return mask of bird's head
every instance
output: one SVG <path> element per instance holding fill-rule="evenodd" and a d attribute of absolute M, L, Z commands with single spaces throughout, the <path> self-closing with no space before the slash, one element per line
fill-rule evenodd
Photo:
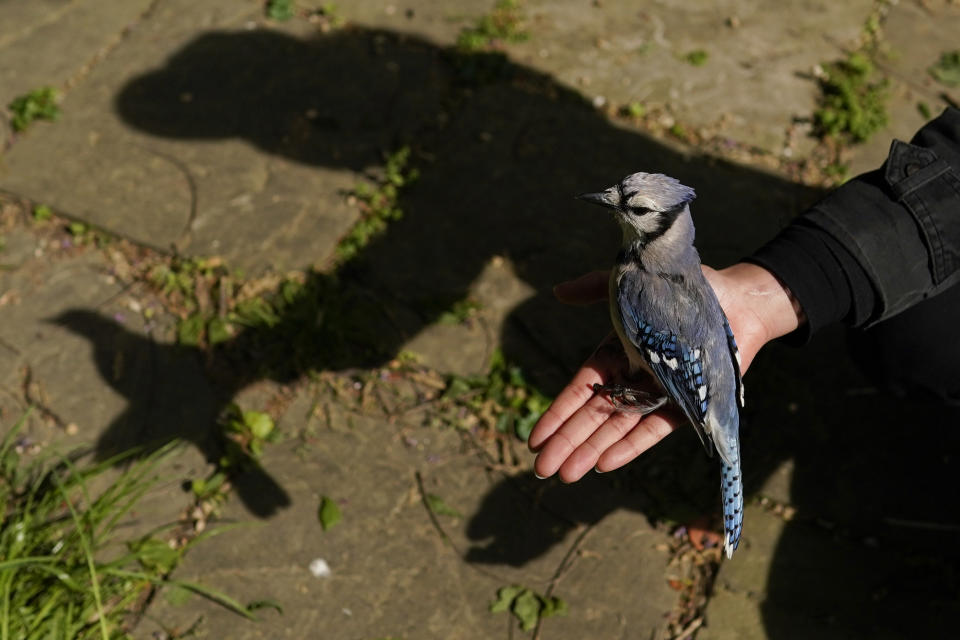
<path fill-rule="evenodd" d="M 601 192 L 580 194 L 577 198 L 612 209 L 626 232 L 634 231 L 639 241 L 646 244 L 663 235 L 687 208 L 689 203 L 696 197 L 693 189 L 682 184 L 674 178 L 661 174 L 651 174 L 639 172 L 625 177 L 621 182 Z"/>

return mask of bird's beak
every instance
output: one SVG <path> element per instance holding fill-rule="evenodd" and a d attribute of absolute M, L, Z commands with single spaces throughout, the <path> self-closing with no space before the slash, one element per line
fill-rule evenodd
<path fill-rule="evenodd" d="M 603 192 L 595 193 L 584 193 L 577 196 L 578 199 L 608 208 L 617 208 L 619 205 L 619 195 L 616 189 L 612 188 Z"/>

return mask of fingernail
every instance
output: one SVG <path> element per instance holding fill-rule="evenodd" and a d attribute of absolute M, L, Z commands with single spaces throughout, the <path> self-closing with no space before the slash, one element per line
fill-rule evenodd
<path fill-rule="evenodd" d="M 534 471 L 534 475 L 537 479 L 542 480 L 548 479 L 547 478 L 547 476 L 543 476 L 539 475 L 536 471 Z"/>
<path fill-rule="evenodd" d="M 595 472 L 599 474 L 601 474 L 605 473 L 604 471 L 600 470 L 598 466 L 595 466 L 594 469 Z"/>

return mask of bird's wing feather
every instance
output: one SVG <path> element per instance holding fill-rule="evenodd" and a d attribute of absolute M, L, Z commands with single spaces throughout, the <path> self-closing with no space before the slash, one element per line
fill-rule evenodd
<path fill-rule="evenodd" d="M 740 410 L 745 406 L 744 397 L 744 391 L 742 379 L 741 360 L 738 348 L 736 344 L 733 332 L 725 316 L 724 318 L 724 327 L 730 352 L 735 375 L 737 400 Z"/>
<path fill-rule="evenodd" d="M 704 428 L 706 417 L 709 393 L 703 369 L 703 361 L 700 347 L 686 344 L 672 331 L 654 326 L 638 315 L 636 305 L 623 300 L 625 292 L 621 289 L 618 293 L 618 307 L 622 324 L 626 335 L 641 354 L 658 380 L 674 401 L 684 412 L 693 425 L 708 455 L 713 454 L 713 441 L 709 432 Z"/>

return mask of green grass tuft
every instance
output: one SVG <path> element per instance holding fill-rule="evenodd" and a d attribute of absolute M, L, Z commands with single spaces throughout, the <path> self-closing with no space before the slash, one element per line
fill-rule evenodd
<path fill-rule="evenodd" d="M 448 378 L 440 406 L 440 415 L 444 416 L 443 421 L 452 426 L 459 427 L 469 426 L 460 423 L 462 414 L 478 418 L 482 425 L 502 434 L 509 434 L 525 442 L 536 422 L 552 401 L 527 381 L 519 367 L 508 362 L 500 351 L 496 350 L 492 356 L 489 371 L 485 376 L 464 377 L 453 375 Z"/>
<path fill-rule="evenodd" d="M 268 0 L 265 9 L 266 15 L 271 19 L 279 21 L 285 21 L 295 17 L 295 7 L 294 0 Z"/>
<path fill-rule="evenodd" d="M 932 77 L 941 83 L 949 87 L 956 87 L 960 86 L 960 49 L 943 53 L 937 63 L 931 66 L 928 70 Z"/>
<path fill-rule="evenodd" d="M 689 52 L 684 56 L 684 60 L 690 65 L 699 67 L 705 65 L 709 58 L 709 54 L 706 50 L 698 49 Z"/>
<path fill-rule="evenodd" d="M 887 124 L 888 118 L 886 107 L 888 82 L 885 78 L 877 78 L 874 65 L 864 53 L 852 53 L 845 59 L 824 66 L 824 76 L 819 80 L 822 93 L 819 107 L 814 114 L 815 134 L 821 138 L 832 137 L 845 142 L 863 142 Z"/>
<path fill-rule="evenodd" d="M 401 191 L 419 178 L 419 170 L 408 166 L 411 151 L 409 147 L 404 147 L 386 157 L 384 177 L 375 185 L 360 184 L 354 190 L 353 194 L 360 204 L 361 217 L 341 239 L 336 248 L 337 261 L 342 264 L 353 259 L 377 236 L 385 231 L 390 222 L 399 220 L 404 216 L 398 202 Z"/>
<path fill-rule="evenodd" d="M 54 121 L 60 118 L 62 112 L 58 104 L 59 92 L 51 87 L 42 87 L 14 99 L 8 106 L 12 114 L 11 124 L 14 130 L 18 132 L 25 131 L 35 120 L 45 120 Z"/>
<path fill-rule="evenodd" d="M 89 490 L 90 481 L 139 452 L 132 451 L 89 466 L 79 466 L 66 456 L 29 460 L 18 453 L 15 443 L 27 415 L 10 429 L 0 445 L 0 493 L 5 515 L 0 525 L 0 638 L 44 639 L 48 638 L 95 639 L 106 640 L 126 638 L 154 589 L 176 585 L 201 594 L 249 618 L 249 610 L 225 595 L 198 585 L 169 580 L 169 574 L 192 543 L 176 548 L 169 545 L 159 529 L 135 540 L 120 540 L 118 524 L 133 510 L 142 496 L 157 483 L 156 465 L 175 448 L 171 444 L 129 465 L 108 488 L 95 495 Z"/>
<path fill-rule="evenodd" d="M 504 42 L 519 42 L 526 41 L 529 37 L 529 33 L 524 30 L 524 19 L 521 4 L 518 0 L 498 0 L 491 12 L 479 18 L 474 25 L 462 29 L 457 39 L 457 47 L 463 52 L 475 52 L 485 50 Z"/>

